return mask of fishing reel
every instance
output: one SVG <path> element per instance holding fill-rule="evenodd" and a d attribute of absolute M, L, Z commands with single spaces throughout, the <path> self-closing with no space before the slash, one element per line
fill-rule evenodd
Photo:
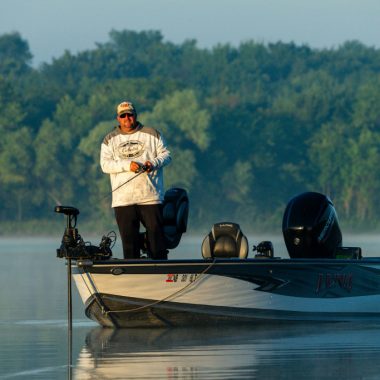
<path fill-rule="evenodd" d="M 146 165 L 139 164 L 139 167 L 137 171 L 135 171 L 136 174 L 140 174 L 148 171 L 149 167 L 150 166 Z"/>
<path fill-rule="evenodd" d="M 88 242 L 84 242 L 76 227 L 77 219 L 77 215 L 79 215 L 79 210 L 70 206 L 56 206 L 54 210 L 55 212 L 63 214 L 67 216 L 67 224 L 62 239 L 61 246 L 57 250 L 57 257 L 69 259 L 89 259 L 96 260 L 109 259 L 112 255 L 112 249 L 116 241 L 116 233 L 113 231 L 102 237 L 99 246 L 95 246 Z"/>

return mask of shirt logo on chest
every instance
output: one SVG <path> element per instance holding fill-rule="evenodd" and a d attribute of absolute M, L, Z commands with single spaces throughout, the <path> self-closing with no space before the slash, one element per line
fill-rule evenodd
<path fill-rule="evenodd" d="M 143 153 L 144 144 L 141 142 L 136 140 L 132 140 L 130 141 L 124 142 L 119 145 L 118 148 L 119 157 L 122 158 L 135 158 L 141 156 Z"/>

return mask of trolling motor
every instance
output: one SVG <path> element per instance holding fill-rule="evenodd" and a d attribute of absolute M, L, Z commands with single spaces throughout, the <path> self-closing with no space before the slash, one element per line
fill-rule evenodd
<path fill-rule="evenodd" d="M 77 221 L 77 216 L 80 213 L 78 209 L 70 206 L 56 206 L 54 210 L 55 212 L 63 214 L 67 216 L 67 224 L 62 239 L 61 246 L 57 250 L 57 257 L 69 259 L 89 259 L 96 260 L 109 259 L 112 255 L 112 249 L 116 241 L 116 233 L 113 231 L 102 237 L 99 246 L 95 246 L 88 242 L 84 242 L 76 227 Z"/>
<path fill-rule="evenodd" d="M 66 215 L 67 219 L 66 227 L 62 239 L 61 246 L 57 250 L 57 258 L 66 258 L 67 270 L 67 299 L 68 321 L 68 365 L 69 371 L 71 371 L 72 365 L 72 260 L 76 260 L 78 266 L 79 260 L 83 259 L 91 264 L 93 260 L 109 259 L 112 255 L 112 248 L 116 240 L 116 234 L 112 230 L 107 236 L 103 236 L 99 246 L 93 246 L 89 243 L 85 243 L 80 235 L 76 226 L 79 213 L 79 209 L 69 206 L 56 206 L 54 210 L 56 213 L 60 213 Z M 71 375 L 68 376 L 71 380 Z"/>
<path fill-rule="evenodd" d="M 116 241 L 116 233 L 113 231 L 109 232 L 106 236 L 103 236 L 99 246 L 94 246 L 89 243 L 85 243 L 80 235 L 76 226 L 79 210 L 70 206 L 56 206 L 53 211 L 66 215 L 67 219 L 67 224 L 62 239 L 61 246 L 57 250 L 57 258 L 66 258 L 67 270 L 67 301 L 68 323 L 68 359 L 69 377 L 71 380 L 72 356 L 72 260 L 76 260 L 77 265 L 79 265 L 80 259 L 87 263 L 84 265 L 92 265 L 92 261 L 95 260 L 109 259 L 112 255 L 112 249 Z"/>

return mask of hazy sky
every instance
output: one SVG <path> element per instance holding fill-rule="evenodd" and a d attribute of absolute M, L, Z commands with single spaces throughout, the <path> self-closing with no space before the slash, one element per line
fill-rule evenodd
<path fill-rule="evenodd" d="M 251 39 L 260 42 L 293 41 L 299 44 L 305 43 L 312 47 L 336 47 L 345 41 L 356 39 L 370 46 L 380 47 L 380 0 L 192 0 L 28 0 L 0 0 L 0 35 L 17 30 L 28 42 L 36 64 L 50 61 L 52 57 L 59 57 L 66 49 L 74 53 L 95 47 L 95 42 L 107 42 L 109 31 L 127 29 L 136 31 L 147 30 L 161 30 L 165 40 L 180 43 L 187 39 L 197 39 L 199 47 L 211 47 L 219 43 L 231 43 L 236 46 L 243 41 Z"/>

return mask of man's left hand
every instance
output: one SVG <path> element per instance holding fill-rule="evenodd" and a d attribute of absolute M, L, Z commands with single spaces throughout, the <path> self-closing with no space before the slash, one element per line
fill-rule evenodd
<path fill-rule="evenodd" d="M 150 161 L 146 161 L 145 164 L 144 164 L 147 169 L 146 168 L 146 172 L 150 173 L 153 169 L 153 165 Z"/>

